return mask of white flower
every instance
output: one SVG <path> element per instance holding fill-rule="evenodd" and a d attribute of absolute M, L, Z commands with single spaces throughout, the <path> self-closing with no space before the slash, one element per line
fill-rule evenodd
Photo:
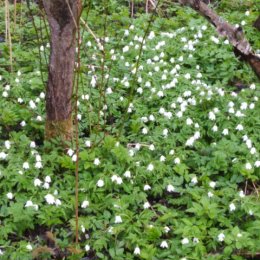
<path fill-rule="evenodd" d="M 36 178 L 34 181 L 34 185 L 35 187 L 40 186 L 41 186 L 42 182 L 40 179 Z"/>
<path fill-rule="evenodd" d="M 251 13 L 247 10 L 245 13 L 246 16 L 249 16 L 250 14 Z"/>
<path fill-rule="evenodd" d="M 229 131 L 228 129 L 224 129 L 222 132 L 223 135 L 228 135 Z"/>
<path fill-rule="evenodd" d="M 222 233 L 221 232 L 218 236 L 218 241 L 223 242 L 225 238 L 225 235 Z"/>
<path fill-rule="evenodd" d="M 6 142 L 5 140 L 5 144 L 4 142 L 6 149 L 10 149 L 11 148 L 11 144 L 9 140 L 7 140 Z"/>
<path fill-rule="evenodd" d="M 36 119 L 38 121 L 42 121 L 42 117 L 41 116 L 37 116 Z"/>
<path fill-rule="evenodd" d="M 155 121 L 155 119 L 154 115 L 149 115 L 149 120 L 151 121 Z"/>
<path fill-rule="evenodd" d="M 249 105 L 245 102 L 242 102 L 242 103 L 240 107 L 241 110 L 246 110 L 248 106 Z"/>
<path fill-rule="evenodd" d="M 13 194 L 10 192 L 6 194 L 7 198 L 11 200 L 13 199 Z"/>
<path fill-rule="evenodd" d="M 191 180 L 191 181 L 193 184 L 197 184 L 198 182 L 197 177 L 195 175 Z"/>
<path fill-rule="evenodd" d="M 143 128 L 142 130 L 142 134 L 147 134 L 148 133 L 148 129 L 147 128 Z"/>
<path fill-rule="evenodd" d="M 176 164 L 180 164 L 180 159 L 178 157 L 174 159 L 174 163 Z"/>
<path fill-rule="evenodd" d="M 25 205 L 25 207 L 32 207 L 34 205 L 32 201 L 30 200 L 28 200 Z"/>
<path fill-rule="evenodd" d="M 189 239 L 187 238 L 183 238 L 181 242 L 183 245 L 189 244 Z"/>
<path fill-rule="evenodd" d="M 104 181 L 101 179 L 99 179 L 97 183 L 98 188 L 99 187 L 103 187 L 104 185 Z"/>
<path fill-rule="evenodd" d="M 127 178 L 131 178 L 131 173 L 128 169 L 124 174 L 125 177 Z"/>
<path fill-rule="evenodd" d="M 32 244 L 28 244 L 26 247 L 27 250 L 31 251 L 33 249 L 31 245 Z"/>
<path fill-rule="evenodd" d="M 169 153 L 169 155 L 174 155 L 175 151 L 174 150 L 170 150 Z"/>
<path fill-rule="evenodd" d="M 111 178 L 111 181 L 114 182 L 116 181 L 117 177 L 117 175 L 113 175 Z"/>
<path fill-rule="evenodd" d="M 67 155 L 71 157 L 74 153 L 75 152 L 71 149 L 70 148 L 67 152 Z"/>
<path fill-rule="evenodd" d="M 87 147 L 91 147 L 91 142 L 92 141 L 89 140 L 85 141 L 86 148 Z"/>
<path fill-rule="evenodd" d="M 237 235 L 238 238 L 241 238 L 242 236 L 241 232 L 240 234 L 239 232 Z"/>
<path fill-rule="evenodd" d="M 239 196 L 242 198 L 246 197 L 245 196 L 245 194 L 243 190 L 239 191 Z"/>
<path fill-rule="evenodd" d="M 248 212 L 250 216 L 254 215 L 254 212 L 252 210 L 248 210 L 250 211 Z"/>
<path fill-rule="evenodd" d="M 97 83 L 97 81 L 96 76 L 92 76 L 92 78 L 90 84 L 94 89 Z"/>
<path fill-rule="evenodd" d="M 60 199 L 56 199 L 55 202 L 56 207 L 57 206 L 61 205 L 61 203 Z"/>
<path fill-rule="evenodd" d="M 3 91 L 2 96 L 4 97 L 8 97 L 8 92 L 7 91 Z"/>
<path fill-rule="evenodd" d="M 43 99 L 45 98 L 45 93 L 43 92 L 40 93 L 40 98 Z"/>
<path fill-rule="evenodd" d="M 173 192 L 175 189 L 173 185 L 169 184 L 168 186 L 167 184 L 167 191 L 169 192 Z"/>
<path fill-rule="evenodd" d="M 252 154 L 256 154 L 256 148 L 254 147 L 253 146 L 250 150 L 251 155 Z"/>
<path fill-rule="evenodd" d="M 163 91 L 158 91 L 157 94 L 158 97 L 164 97 L 164 95 Z"/>
<path fill-rule="evenodd" d="M 140 249 L 137 245 L 137 247 L 135 247 L 134 252 L 135 255 L 140 255 Z"/>
<path fill-rule="evenodd" d="M 90 246 L 88 245 L 89 244 L 85 245 L 85 250 L 87 253 L 90 249 Z"/>
<path fill-rule="evenodd" d="M 208 197 L 210 198 L 214 196 L 215 195 L 211 192 L 208 192 Z"/>
<path fill-rule="evenodd" d="M 35 158 L 37 162 L 40 162 L 41 161 L 41 157 L 38 153 Z"/>
<path fill-rule="evenodd" d="M 39 169 L 43 167 L 42 163 L 39 161 L 38 160 L 35 164 L 35 168 L 38 168 Z"/>
<path fill-rule="evenodd" d="M 216 184 L 216 182 L 212 181 L 209 183 L 209 185 L 211 188 L 215 188 Z"/>
<path fill-rule="evenodd" d="M 87 208 L 89 205 L 89 201 L 85 200 L 84 200 L 81 205 L 81 208 Z"/>
<path fill-rule="evenodd" d="M 85 233 L 86 230 L 84 226 L 82 225 L 81 224 L 81 229 L 82 233 Z"/>
<path fill-rule="evenodd" d="M 43 184 L 43 188 L 45 189 L 49 189 L 50 188 L 50 184 L 46 182 Z"/>
<path fill-rule="evenodd" d="M 247 170 L 251 170 L 252 168 L 252 167 L 251 163 L 247 162 L 245 166 L 245 167 Z"/>
<path fill-rule="evenodd" d="M 113 93 L 112 88 L 108 87 L 106 90 L 106 92 L 108 95 Z"/>
<path fill-rule="evenodd" d="M 247 141 L 246 139 L 246 144 L 248 148 L 248 149 L 252 148 L 252 142 L 249 138 Z"/>
<path fill-rule="evenodd" d="M 166 157 L 162 155 L 160 157 L 160 161 L 163 162 L 166 160 Z"/>
<path fill-rule="evenodd" d="M 71 158 L 73 162 L 76 162 L 77 160 L 77 154 L 73 154 Z"/>
<path fill-rule="evenodd" d="M 29 169 L 30 167 L 29 168 L 29 163 L 28 162 L 24 162 L 23 165 L 24 170 L 25 169 Z"/>
<path fill-rule="evenodd" d="M 195 138 L 193 137 L 191 137 L 186 141 L 185 145 L 188 146 L 193 146 L 194 142 L 195 142 Z"/>
<path fill-rule="evenodd" d="M 33 140 L 30 144 L 30 148 L 35 148 L 36 146 L 36 144 Z"/>
<path fill-rule="evenodd" d="M 144 186 L 144 191 L 146 191 L 151 189 L 151 186 L 147 184 L 145 185 Z"/>
<path fill-rule="evenodd" d="M 218 126 L 216 125 L 215 124 L 212 128 L 213 133 L 214 132 L 217 132 L 218 130 Z"/>
<path fill-rule="evenodd" d="M 192 119 L 191 118 L 187 118 L 186 121 L 187 126 L 188 125 L 192 125 L 193 123 Z"/>
<path fill-rule="evenodd" d="M 96 165 L 100 165 L 100 160 L 97 158 L 95 158 L 94 163 Z"/>
<path fill-rule="evenodd" d="M 143 206 L 144 208 L 145 209 L 151 208 L 149 207 L 151 206 L 149 202 L 145 202 Z"/>
<path fill-rule="evenodd" d="M 116 217 L 115 215 L 115 222 L 113 223 L 122 223 L 122 219 L 121 216 L 117 215 Z"/>
<path fill-rule="evenodd" d="M 130 51 L 129 50 L 129 46 L 126 46 L 122 49 L 123 53 Z"/>
<path fill-rule="evenodd" d="M 163 132 L 163 136 L 167 136 L 168 134 L 168 129 L 164 129 Z"/>
<path fill-rule="evenodd" d="M 50 183 L 51 181 L 51 177 L 50 176 L 46 176 L 45 178 L 45 182 Z"/>
<path fill-rule="evenodd" d="M 233 203 L 232 202 L 229 206 L 229 209 L 231 212 L 235 210 L 236 208 L 235 204 Z"/>
<path fill-rule="evenodd" d="M 0 248 L 0 256 L 3 255 L 4 255 L 4 253 Z"/>
<path fill-rule="evenodd" d="M 170 231 L 170 228 L 167 226 L 164 227 L 164 232 L 167 233 Z"/>
<path fill-rule="evenodd" d="M 52 205 L 55 204 L 55 200 L 56 201 L 54 196 L 52 194 L 48 194 L 44 197 L 47 203 Z"/>
<path fill-rule="evenodd" d="M 193 243 L 197 244 L 198 242 L 199 244 L 199 239 L 195 237 L 193 239 Z"/>
<path fill-rule="evenodd" d="M 152 143 L 149 147 L 149 150 L 154 151 L 155 149 L 155 147 Z"/>
<path fill-rule="evenodd" d="M 116 183 L 120 185 L 121 183 L 122 185 L 123 181 L 121 177 L 117 177 L 116 182 Z"/>
<path fill-rule="evenodd" d="M 153 171 L 154 169 L 154 165 L 150 163 L 147 167 L 148 172 L 149 171 Z"/>
<path fill-rule="evenodd" d="M 259 160 L 255 162 L 254 165 L 255 167 L 259 168 L 260 166 L 260 161 Z"/>
<path fill-rule="evenodd" d="M 161 248 L 168 248 L 168 244 L 167 241 L 162 241 L 160 245 Z"/>
<path fill-rule="evenodd" d="M 37 108 L 36 107 L 36 105 L 34 101 L 30 100 L 29 102 L 29 106 L 33 109 Z"/>
<path fill-rule="evenodd" d="M 6 159 L 8 155 L 9 154 L 4 153 L 6 152 L 1 152 L 0 155 L 0 159 Z"/>
<path fill-rule="evenodd" d="M 241 131 L 245 128 L 240 124 L 239 123 L 236 127 L 236 130 Z"/>
<path fill-rule="evenodd" d="M 228 112 L 232 114 L 236 113 L 235 112 L 234 108 L 232 107 L 230 108 L 229 108 Z"/>

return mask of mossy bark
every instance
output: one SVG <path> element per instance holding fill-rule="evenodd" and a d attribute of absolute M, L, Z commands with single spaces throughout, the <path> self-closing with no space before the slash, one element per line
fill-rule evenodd
<path fill-rule="evenodd" d="M 45 137 L 46 139 L 57 138 L 63 139 L 65 141 L 71 141 L 73 132 L 72 115 L 72 104 L 73 84 L 75 57 L 76 33 L 77 25 L 80 13 L 79 1 L 73 0 L 44 0 L 43 3 L 50 27 L 51 43 L 50 41 L 51 49 L 49 62 L 48 81 L 46 91 L 46 114 Z"/>
<path fill-rule="evenodd" d="M 50 139 L 59 137 L 61 140 L 66 141 L 70 141 L 73 135 L 73 124 L 71 118 L 66 119 L 68 120 L 57 120 L 55 121 L 47 120 L 45 126 L 45 139 L 49 140 Z"/>

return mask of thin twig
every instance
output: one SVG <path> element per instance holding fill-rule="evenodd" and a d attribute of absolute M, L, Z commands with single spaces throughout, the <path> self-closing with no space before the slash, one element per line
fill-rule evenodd
<path fill-rule="evenodd" d="M 252 183 L 253 185 L 258 198 L 259 198 L 259 193 L 257 187 L 256 187 L 254 182 L 252 180 Z"/>
<path fill-rule="evenodd" d="M 73 20 L 75 27 L 78 28 L 78 26 L 76 20 L 74 16 L 70 5 L 68 1 L 69 0 L 66 0 L 66 2 L 68 7 Z"/>
<path fill-rule="evenodd" d="M 88 25 L 84 20 L 83 18 L 80 18 L 80 20 L 87 30 L 92 36 L 97 44 L 100 50 L 103 50 L 103 45 L 102 45 L 97 37 Z"/>
<path fill-rule="evenodd" d="M 79 22 L 78 22 L 76 26 L 77 30 L 77 46 L 78 50 L 77 55 L 77 68 L 75 92 L 75 135 L 76 151 L 76 155 L 75 176 L 75 222 L 76 226 L 75 233 L 75 241 L 77 245 L 79 241 L 79 215 L 78 211 L 79 197 L 78 199 L 79 191 L 79 131 L 78 116 L 77 118 L 78 112 L 78 96 L 79 82 L 80 62 L 80 43 L 81 45 L 80 36 L 80 29 Z M 77 14 L 78 18 L 80 15 L 80 12 L 81 0 L 78 0 L 77 3 L 78 7 Z M 76 20 L 79 21 L 78 19 Z"/>

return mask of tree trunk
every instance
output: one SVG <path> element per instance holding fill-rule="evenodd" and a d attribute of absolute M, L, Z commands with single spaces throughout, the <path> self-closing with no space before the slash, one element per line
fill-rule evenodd
<path fill-rule="evenodd" d="M 227 37 L 230 43 L 234 48 L 234 52 L 240 55 L 243 60 L 247 61 L 255 73 L 260 80 L 260 59 L 253 51 L 249 43 L 246 39 L 244 35 L 243 31 L 241 27 L 236 28 L 236 27 L 231 25 L 225 21 L 220 17 L 208 6 L 200 0 L 178 0 L 181 4 L 189 6 L 209 20 L 209 22 L 215 26 L 219 35 Z"/>
<path fill-rule="evenodd" d="M 73 0 L 44 0 L 43 3 L 50 27 L 51 37 L 51 50 L 49 64 L 48 80 L 46 94 L 46 113 L 45 136 L 46 139 L 56 138 L 56 137 L 60 138 L 64 141 L 71 141 L 73 133 L 72 112 L 72 103 L 73 85 L 74 71 L 75 55 L 76 35 L 76 31 L 80 13 L 80 6 L 79 1 Z"/>

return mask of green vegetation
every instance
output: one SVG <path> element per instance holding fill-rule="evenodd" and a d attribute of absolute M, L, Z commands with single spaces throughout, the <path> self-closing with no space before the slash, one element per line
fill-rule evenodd
<path fill-rule="evenodd" d="M 191 9 L 174 5 L 169 10 L 172 18 L 161 18 L 156 15 L 138 14 L 136 19 L 129 18 L 128 9 L 121 6 L 115 1 L 110 1 L 112 5 L 86 8 L 82 16 L 99 40 L 99 44 L 82 25 L 81 64 L 79 72 L 78 118 L 79 122 L 79 246 L 75 247 L 75 163 L 77 159 L 74 143 L 65 152 L 58 140 L 53 143 L 44 142 L 45 90 L 49 49 L 48 35 L 37 5 L 31 5 L 31 13 L 25 4 L 18 4 L 16 29 L 12 26 L 13 73 L 10 69 L 8 43 L 0 42 L 0 205 L 0 259 L 72 259 L 107 259 L 119 260 L 128 259 L 165 260 L 246 259 L 244 255 L 260 252 L 260 206 L 259 195 L 260 165 L 259 151 L 260 109 L 260 85 L 250 67 L 235 57 L 227 41 L 218 37 L 213 27 Z M 257 1 L 223 1 L 217 6 L 220 15 L 233 24 L 242 24 L 247 37 L 255 50 L 260 50 L 259 32 L 251 26 L 258 16 Z M 6 25 L 1 20 L 0 27 L 3 33 Z M 4 18 L 4 7 L 0 8 L 0 15 Z"/>

